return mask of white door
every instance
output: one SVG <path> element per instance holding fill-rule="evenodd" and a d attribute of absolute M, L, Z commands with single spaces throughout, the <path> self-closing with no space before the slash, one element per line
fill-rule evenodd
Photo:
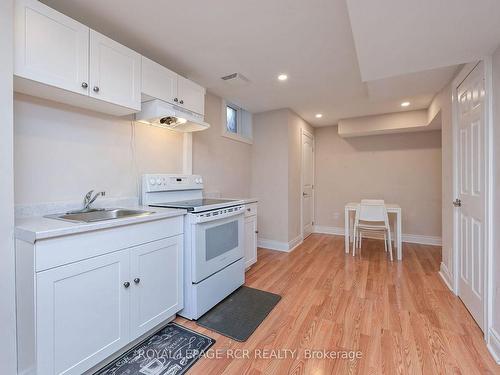
<path fill-rule="evenodd" d="M 178 91 L 178 74 L 143 56 L 142 57 L 142 93 L 150 97 L 160 99 L 166 102 L 175 104 L 178 103 L 177 91 Z M 177 99 L 176 103 L 174 99 Z"/>
<path fill-rule="evenodd" d="M 302 131 L 302 175 L 301 179 L 302 183 L 302 227 L 303 238 L 305 238 L 313 232 L 314 194 L 314 141 L 311 134 Z"/>
<path fill-rule="evenodd" d="M 247 268 L 254 264 L 257 260 L 257 215 L 252 215 L 254 216 L 245 217 L 245 268 Z"/>
<path fill-rule="evenodd" d="M 88 94 L 89 28 L 35 0 L 16 0 L 15 5 L 15 55 L 14 74 L 18 76 L 81 94 Z"/>
<path fill-rule="evenodd" d="M 131 339 L 135 339 L 176 313 L 183 308 L 183 235 L 156 241 L 130 249 L 131 265 Z"/>
<path fill-rule="evenodd" d="M 197 84 L 183 77 L 179 76 L 178 83 L 178 96 L 179 100 L 178 104 L 189 110 L 204 115 L 205 89 Z"/>
<path fill-rule="evenodd" d="M 121 348 L 129 342 L 129 319 L 130 287 L 126 287 L 129 275 L 129 251 L 125 250 L 97 257 L 37 273 L 37 284 L 36 319 L 38 323 L 36 329 L 38 374 L 81 374 Z"/>
<path fill-rule="evenodd" d="M 460 85 L 457 92 L 458 104 L 458 126 L 457 163 L 458 198 L 461 202 L 461 208 L 456 202 L 458 219 L 457 226 L 458 251 L 459 255 L 458 281 L 459 296 L 469 310 L 479 326 L 483 329 L 484 311 L 483 305 L 484 291 L 485 227 L 485 155 L 484 141 L 485 114 L 484 101 L 485 91 L 483 63 L 479 63 Z"/>
<path fill-rule="evenodd" d="M 105 101 L 125 107 L 134 109 L 138 111 L 141 109 L 141 55 L 134 51 L 95 31 L 90 30 L 90 96 Z"/>

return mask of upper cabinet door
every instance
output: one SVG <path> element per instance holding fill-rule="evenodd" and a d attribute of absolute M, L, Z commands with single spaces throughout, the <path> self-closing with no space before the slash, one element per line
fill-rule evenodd
<path fill-rule="evenodd" d="M 199 114 L 204 115 L 205 93 L 205 89 L 201 86 L 183 77 L 179 76 L 178 85 L 178 91 L 179 105 L 180 105 L 189 110 Z"/>
<path fill-rule="evenodd" d="M 125 107 L 134 109 L 138 111 L 141 109 L 141 55 L 130 49 L 95 31 L 90 30 L 90 96 L 105 101 Z"/>
<path fill-rule="evenodd" d="M 88 72 L 89 40 L 89 28 L 35 0 L 17 0 L 15 7 L 15 53 L 14 74 L 18 76 L 74 92 L 88 94 Z"/>
<path fill-rule="evenodd" d="M 130 249 L 132 294 L 131 299 L 131 338 L 135 339 L 164 321 L 179 311 L 183 308 L 183 235 L 176 236 L 135 247 Z"/>
<path fill-rule="evenodd" d="M 153 98 L 157 98 L 173 104 L 178 104 L 177 89 L 178 91 L 178 74 L 147 58 L 142 55 L 142 93 Z"/>

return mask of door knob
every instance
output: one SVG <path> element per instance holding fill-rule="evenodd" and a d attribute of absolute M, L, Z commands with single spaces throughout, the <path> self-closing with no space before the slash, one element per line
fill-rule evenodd
<path fill-rule="evenodd" d="M 81 87 L 85 89 L 89 86 L 88 85 L 86 82 L 82 82 L 81 86 L 83 86 Z"/>
<path fill-rule="evenodd" d="M 131 285 L 130 284 L 127 280 L 127 282 L 123 282 L 125 283 L 123 284 L 125 288 L 127 288 Z"/>
<path fill-rule="evenodd" d="M 461 200 L 457 198 L 457 200 L 456 198 L 454 202 L 453 200 L 453 203 L 454 207 L 461 207 L 462 205 L 462 204 Z"/>
<path fill-rule="evenodd" d="M 140 283 L 140 278 L 135 278 L 134 281 L 137 285 L 138 284 Z"/>
<path fill-rule="evenodd" d="M 178 98 L 174 98 L 174 102 L 178 102 Z"/>
<path fill-rule="evenodd" d="M 180 100 L 180 104 L 184 104 L 184 101 L 182 100 Z"/>
<path fill-rule="evenodd" d="M 97 93 L 98 91 L 99 93 L 99 89 L 100 90 L 98 86 L 94 86 L 93 91 Z"/>

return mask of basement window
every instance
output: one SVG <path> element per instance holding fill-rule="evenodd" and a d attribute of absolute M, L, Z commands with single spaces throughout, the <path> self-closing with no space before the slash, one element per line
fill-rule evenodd
<path fill-rule="evenodd" d="M 251 144 L 252 142 L 252 114 L 240 107 L 232 103 L 223 100 L 223 112 L 226 116 L 223 116 L 222 133 L 223 136 L 234 140 Z"/>

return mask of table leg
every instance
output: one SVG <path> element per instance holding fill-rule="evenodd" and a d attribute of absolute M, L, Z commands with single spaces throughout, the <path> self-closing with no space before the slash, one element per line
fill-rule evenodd
<path fill-rule="evenodd" d="M 346 206 L 345 211 L 345 221 L 344 225 L 345 227 L 344 231 L 345 239 L 345 253 L 349 253 L 350 241 L 350 226 L 349 211 Z"/>

